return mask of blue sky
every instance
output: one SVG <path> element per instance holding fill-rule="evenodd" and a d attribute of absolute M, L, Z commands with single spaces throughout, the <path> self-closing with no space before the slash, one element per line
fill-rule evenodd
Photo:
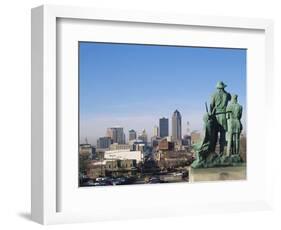
<path fill-rule="evenodd" d="M 82 143 L 86 136 L 90 143 L 95 144 L 98 137 L 105 135 L 106 128 L 112 126 L 123 126 L 127 137 L 129 128 L 140 132 L 145 128 L 150 137 L 154 125 L 158 125 L 158 119 L 163 116 L 170 118 L 176 108 L 181 112 L 183 119 L 183 125 L 182 129 L 184 135 L 186 128 L 186 122 L 189 121 L 191 130 L 202 130 L 202 117 L 205 111 L 204 103 L 209 101 L 212 94 L 215 90 L 216 82 L 220 80 L 226 83 L 228 92 L 238 94 L 239 103 L 245 108 L 246 100 L 246 50 L 238 49 L 162 46 L 150 45 L 111 44 L 109 43 L 79 42 L 80 109 L 80 137 Z"/>

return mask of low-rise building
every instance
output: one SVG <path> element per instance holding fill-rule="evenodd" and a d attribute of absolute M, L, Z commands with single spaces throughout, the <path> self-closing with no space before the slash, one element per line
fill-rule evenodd
<path fill-rule="evenodd" d="M 196 144 L 200 142 L 201 140 L 201 135 L 199 131 L 195 131 L 191 132 L 191 144 Z"/>
<path fill-rule="evenodd" d="M 134 169 L 137 165 L 137 164 L 136 160 L 128 159 L 122 160 L 118 160 L 114 159 L 116 160 L 105 160 L 105 169 L 108 171 L 119 171 L 130 170 Z"/>
<path fill-rule="evenodd" d="M 142 140 L 136 139 L 138 140 L 130 141 L 129 143 L 131 152 L 132 151 L 141 151 L 143 154 L 147 145 L 147 142 L 145 142 Z"/>
<path fill-rule="evenodd" d="M 109 150 L 130 150 L 130 145 L 128 144 L 122 144 L 114 143 L 110 145 Z"/>
<path fill-rule="evenodd" d="M 170 151 L 174 150 L 175 145 L 174 142 L 171 142 L 169 141 L 165 138 L 163 139 L 159 142 L 158 149 L 162 151 Z"/>
<path fill-rule="evenodd" d="M 118 160 L 105 160 L 105 169 L 108 170 L 117 170 L 119 168 L 118 165 Z"/>
<path fill-rule="evenodd" d="M 122 169 L 126 170 L 130 170 L 136 167 L 137 165 L 137 161 L 135 160 L 127 159 L 125 160 L 120 160 L 119 162 L 121 170 Z"/>
<path fill-rule="evenodd" d="M 159 141 L 160 142 L 162 138 L 155 136 L 154 135 L 151 139 L 151 147 L 155 148 L 159 145 Z"/>
<path fill-rule="evenodd" d="M 128 176 L 132 175 L 136 172 L 137 160 L 127 159 L 122 160 L 118 159 L 108 159 L 110 160 L 96 161 L 92 161 L 88 164 L 87 171 L 87 176 L 91 179 L 95 179 L 98 177 L 102 177 L 106 176 L 113 177 L 124 176 Z"/>
<path fill-rule="evenodd" d="M 79 148 L 79 152 L 80 156 L 84 158 L 84 159 L 89 158 L 87 159 L 91 159 L 93 158 L 95 154 L 95 150 L 96 150 L 95 148 L 90 145 L 92 144 L 80 144 Z"/>
<path fill-rule="evenodd" d="M 182 145 L 185 146 L 191 146 L 191 136 L 189 135 L 184 135 L 183 139 L 182 140 Z"/>
<path fill-rule="evenodd" d="M 104 156 L 105 159 L 108 160 L 116 159 L 121 160 L 136 160 L 137 164 L 138 163 L 143 161 L 143 155 L 141 151 L 137 151 L 123 150 L 108 150 L 110 151 L 105 151 Z"/>
<path fill-rule="evenodd" d="M 91 161 L 87 166 L 87 175 L 90 179 L 94 179 L 98 177 L 102 177 L 105 176 L 106 162 L 104 161 Z"/>

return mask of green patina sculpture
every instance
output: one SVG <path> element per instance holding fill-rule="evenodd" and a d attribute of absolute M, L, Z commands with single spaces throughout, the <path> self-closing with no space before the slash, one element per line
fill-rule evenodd
<path fill-rule="evenodd" d="M 231 101 L 231 102 L 227 107 L 227 119 L 228 123 L 227 142 L 227 156 L 233 155 L 234 154 L 238 155 L 239 154 L 240 146 L 240 135 L 243 128 L 240 120 L 242 116 L 242 107 L 237 101 L 237 95 L 233 95 Z"/>
<path fill-rule="evenodd" d="M 204 138 L 202 142 L 203 143 L 198 146 L 194 146 L 196 151 L 196 160 L 192 163 L 192 167 L 197 168 L 201 167 L 205 167 L 206 163 L 207 162 L 211 152 L 212 153 L 213 153 L 216 145 L 216 139 L 215 139 L 217 123 L 215 116 L 208 113 L 208 112 L 204 115 L 203 119 L 204 123 Z"/>
<path fill-rule="evenodd" d="M 204 123 L 204 138 L 202 142 L 199 146 L 194 146 L 196 154 L 196 160 L 190 165 L 194 168 L 210 167 L 229 166 L 236 165 L 242 162 L 239 153 L 239 145 L 240 135 L 242 128 L 240 120 L 242 115 L 242 106 L 237 103 L 237 95 L 234 95 L 230 104 L 227 103 L 231 100 L 231 95 L 223 89 L 227 86 L 223 82 L 219 81 L 216 86 L 217 90 L 212 96 L 210 106 L 210 112 L 209 112 L 206 104 L 206 109 L 207 113 L 205 114 L 203 119 Z M 219 151 L 220 152 L 216 153 L 216 147 L 219 139 Z M 224 150 L 227 142 L 227 149 L 226 154 Z M 227 141 L 225 140 L 227 135 Z"/>
<path fill-rule="evenodd" d="M 223 82 L 219 81 L 216 86 L 217 90 L 212 96 L 210 106 L 211 114 L 215 115 L 216 117 L 217 122 L 216 133 L 215 138 L 216 138 L 215 142 L 217 141 L 218 135 L 219 134 L 220 155 L 221 154 L 223 154 L 224 148 L 226 144 L 226 138 L 227 126 L 226 111 L 227 105 L 230 99 L 231 99 L 231 95 L 227 92 L 225 90 L 226 85 Z M 215 147 L 211 151 L 215 151 Z"/>

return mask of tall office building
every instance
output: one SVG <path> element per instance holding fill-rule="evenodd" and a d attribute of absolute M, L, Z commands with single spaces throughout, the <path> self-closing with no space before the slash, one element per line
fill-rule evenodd
<path fill-rule="evenodd" d="M 137 134 L 135 130 L 131 129 L 130 131 L 129 129 L 129 141 L 134 140 L 138 139 L 137 138 Z"/>
<path fill-rule="evenodd" d="M 159 137 L 159 130 L 158 126 L 154 126 L 153 131 L 153 136 L 155 137 Z"/>
<path fill-rule="evenodd" d="M 173 141 L 177 141 L 182 139 L 182 118 L 180 112 L 177 110 L 176 109 L 172 116 L 172 139 Z"/>
<path fill-rule="evenodd" d="M 125 144 L 125 135 L 122 127 L 112 127 L 107 129 L 107 136 L 111 138 L 112 142 L 112 143 Z"/>
<path fill-rule="evenodd" d="M 163 118 L 165 117 L 159 119 L 159 133 L 160 137 L 167 137 L 169 134 L 169 123 L 168 118 Z"/>
<path fill-rule="evenodd" d="M 106 149 L 104 148 L 109 148 L 111 144 L 111 138 L 109 137 L 100 137 L 97 141 L 97 148 Z"/>
<path fill-rule="evenodd" d="M 138 139 L 143 141 L 143 142 L 147 143 L 148 139 L 147 132 L 146 134 L 145 128 L 140 135 L 139 134 Z"/>
<path fill-rule="evenodd" d="M 191 134 L 190 129 L 190 123 L 191 122 L 187 121 L 187 130 L 186 128 L 187 135 L 190 135 Z"/>

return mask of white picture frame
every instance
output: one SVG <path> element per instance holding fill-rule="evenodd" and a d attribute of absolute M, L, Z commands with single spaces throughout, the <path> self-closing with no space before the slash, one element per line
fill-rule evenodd
<path fill-rule="evenodd" d="M 242 18 L 178 15 L 149 12 L 117 11 L 74 7 L 45 5 L 32 9 L 32 182 L 31 195 L 32 199 L 31 210 L 33 220 L 42 224 L 50 224 L 113 219 L 120 219 L 150 217 L 162 217 L 176 215 L 184 215 L 198 213 L 255 210 L 268 209 L 272 207 L 272 200 L 273 172 L 271 166 L 272 155 L 275 147 L 271 142 L 274 128 L 272 114 L 265 111 L 259 111 L 253 100 L 255 94 L 257 100 L 261 100 L 267 111 L 273 111 L 275 105 L 273 87 L 274 83 L 273 70 L 273 24 L 271 20 Z M 221 34 L 217 36 L 215 30 L 219 32 L 236 30 L 243 35 L 254 31 L 253 36 L 260 34 L 256 44 L 253 37 L 242 36 L 246 44 L 252 44 L 257 47 L 259 53 L 253 53 L 249 60 L 249 74 L 248 89 L 250 89 L 250 96 L 248 103 L 252 109 L 248 112 L 249 131 L 254 128 L 254 122 L 262 118 L 265 122 L 262 131 L 267 134 L 264 138 L 265 144 L 264 148 L 257 149 L 253 143 L 261 140 L 258 135 L 252 134 L 249 151 L 254 152 L 248 162 L 250 168 L 248 172 L 249 177 L 246 182 L 203 183 L 188 187 L 184 185 L 165 185 L 165 192 L 162 186 L 126 186 L 120 188 L 102 189 L 98 188 L 91 190 L 91 188 L 81 191 L 75 184 L 76 177 L 68 184 L 64 183 L 64 175 L 72 170 L 77 171 L 75 167 L 76 161 L 72 162 L 70 157 L 70 166 L 62 166 L 64 158 L 56 154 L 61 150 L 60 133 L 64 133 L 60 124 L 59 113 L 65 109 L 75 114 L 72 108 L 63 107 L 63 99 L 58 102 L 62 89 L 57 77 L 59 73 L 57 65 L 62 64 L 58 57 L 59 52 L 66 49 L 59 50 L 60 29 L 64 30 L 66 34 L 72 31 L 73 36 L 68 36 L 69 40 L 74 39 L 79 39 L 80 33 L 85 39 L 92 36 L 91 31 L 83 34 L 83 26 L 78 23 L 89 22 L 102 22 L 114 28 L 119 23 L 130 24 L 131 29 L 136 24 L 140 26 L 146 25 L 170 30 L 190 28 L 198 29 L 209 36 L 211 46 L 232 47 L 231 37 L 239 41 L 239 36 L 229 35 L 229 43 L 221 44 Z M 124 200 L 136 194 L 159 194 L 159 199 L 175 191 L 178 197 L 164 205 L 157 199 L 149 200 L 150 208 L 146 210 L 140 197 L 138 207 L 130 207 L 131 199 Z M 231 198 L 222 196 L 209 201 L 200 195 L 200 191 L 205 191 L 210 187 L 209 192 L 215 194 L 222 189 L 231 191 L 239 189 L 250 191 L 259 190 L 250 198 L 250 192 L 243 197 L 239 196 Z M 101 202 L 90 199 L 91 194 L 98 194 L 100 200 L 104 199 L 103 204 L 113 204 L 117 206 L 111 210 L 103 209 Z M 105 33 L 98 38 L 103 41 L 123 41 L 124 37 L 105 37 L 112 35 Z M 77 38 L 73 35 L 72 27 L 63 27 L 61 23 L 64 19 L 69 25 L 76 21 L 75 31 L 79 34 Z M 149 43 L 142 35 L 135 38 L 131 37 L 127 39 L 136 39 L 137 43 Z M 67 54 L 69 63 L 73 63 L 76 53 Z M 185 196 L 193 196 L 193 202 L 179 200 Z M 69 69 L 72 81 L 77 74 L 71 66 Z M 112 198 L 116 193 L 120 194 L 121 203 Z M 174 44 L 173 40 L 167 38 L 160 43 Z M 203 39 L 200 44 L 207 47 L 209 43 Z M 261 170 L 261 155 L 265 161 Z M 69 97 L 76 98 L 76 94 L 70 93 Z M 73 154 L 78 154 L 77 149 L 72 149 Z M 76 87 L 74 83 L 69 82 L 70 87 Z M 258 176 L 262 177 L 262 181 L 258 182 Z M 79 195 L 83 202 L 78 202 Z M 258 112 L 257 118 L 252 115 Z M 257 55 L 258 59 L 250 59 Z M 125 205 L 121 210 L 119 205 Z M 240 42 L 242 47 L 248 48 Z M 188 44 L 194 42 L 190 39 Z M 71 132 L 78 131 L 74 128 Z M 238 42 L 235 48 L 240 46 Z M 257 177 L 253 173 L 257 171 Z M 147 30 L 145 26 L 143 33 Z M 89 201 L 89 205 L 84 203 Z M 166 208 L 171 206 L 171 210 Z"/>

